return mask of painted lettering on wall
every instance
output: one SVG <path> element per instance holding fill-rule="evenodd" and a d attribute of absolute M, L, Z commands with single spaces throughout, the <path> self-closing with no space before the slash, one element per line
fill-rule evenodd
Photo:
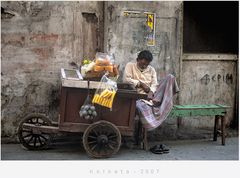
<path fill-rule="evenodd" d="M 231 74 L 222 75 L 220 74 L 214 74 L 212 75 L 206 74 L 200 79 L 202 84 L 208 85 L 211 82 L 224 82 L 228 84 L 232 84 L 233 82 L 233 75 Z"/>

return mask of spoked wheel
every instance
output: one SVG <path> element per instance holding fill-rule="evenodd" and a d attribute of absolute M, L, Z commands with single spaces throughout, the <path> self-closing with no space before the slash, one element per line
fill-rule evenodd
<path fill-rule="evenodd" d="M 84 148 L 88 154 L 92 157 L 97 158 L 104 158 L 109 157 L 114 154 L 117 153 L 120 147 L 121 143 L 121 135 L 119 129 L 113 124 L 109 122 L 103 120 L 94 123 L 89 126 L 85 131 L 83 137 L 83 144 Z"/>
<path fill-rule="evenodd" d="M 21 121 L 19 126 L 18 129 L 18 136 L 19 140 L 25 148 L 29 149 L 30 150 L 37 150 L 47 148 L 51 140 L 51 135 L 47 133 L 42 132 L 38 130 L 37 131 L 28 127 L 24 127 L 24 124 L 30 124 L 34 126 L 50 126 L 51 124 L 51 122 L 47 117 L 43 115 L 38 113 L 34 113 L 27 116 Z"/>

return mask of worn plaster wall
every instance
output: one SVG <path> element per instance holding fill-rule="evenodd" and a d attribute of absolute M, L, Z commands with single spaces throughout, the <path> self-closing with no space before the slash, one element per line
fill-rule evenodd
<path fill-rule="evenodd" d="M 217 54 L 184 54 L 183 57 L 183 64 L 182 68 L 183 72 L 181 82 L 182 80 L 181 87 L 182 91 L 180 96 L 181 104 L 189 104 L 190 101 L 192 105 L 193 104 L 221 104 L 230 106 L 231 108 L 228 109 L 226 116 L 226 123 L 228 128 L 235 119 L 236 105 L 237 68 L 237 55 Z M 202 117 L 196 117 L 192 119 L 186 118 L 182 118 L 181 122 L 182 126 L 188 126 L 196 128 L 212 128 L 214 121 L 213 117 L 207 117 L 203 119 Z"/>
<path fill-rule="evenodd" d="M 17 127 L 20 120 L 27 114 L 33 112 L 40 112 L 46 114 L 51 120 L 57 120 L 59 111 L 60 68 L 73 68 L 79 65 L 81 61 L 84 57 L 93 58 L 95 52 L 102 49 L 103 11 L 103 2 L 49 2 L 45 1 L 29 2 L 1 2 L 1 125 L 2 137 L 15 138 Z"/>
<path fill-rule="evenodd" d="M 181 35 L 180 26 L 181 28 L 182 8 L 182 2 L 130 2 L 110 2 L 105 2 L 105 25 L 104 29 L 105 34 L 104 38 L 105 40 L 104 47 L 106 51 L 115 55 L 116 60 L 119 65 L 122 72 L 126 63 L 132 60 L 136 60 L 137 53 L 142 50 L 147 49 L 153 53 L 154 58 L 152 65 L 157 69 L 159 80 L 160 78 L 160 74 L 167 73 L 172 73 L 178 76 L 179 70 Z M 155 26 L 156 46 L 147 46 L 146 41 L 146 30 L 143 25 L 146 23 L 146 16 L 144 16 L 143 12 L 151 12 L 156 13 L 156 22 Z M 124 16 L 124 11 L 137 11 L 141 14 L 135 15 Z"/>
<path fill-rule="evenodd" d="M 126 64 L 126 63 L 132 60 L 136 60 L 137 54 L 140 51 L 146 49 L 150 50 L 153 54 L 154 59 L 151 64 L 156 68 L 158 79 L 168 73 L 173 73 L 179 82 L 179 77 L 181 50 L 182 11 L 182 1 L 170 2 L 162 1 L 140 2 L 105 2 L 105 19 L 104 23 L 105 25 L 104 29 L 105 34 L 104 37 L 105 41 L 104 46 L 105 51 L 115 54 L 116 63 L 120 64 L 120 69 L 122 73 Z M 145 12 L 152 12 L 156 14 L 155 34 L 156 40 L 155 46 L 147 46 L 146 39 L 146 30 L 144 26 L 146 22 L 146 17 L 142 14 Z M 160 128 L 153 132 L 153 134 L 158 134 L 157 138 L 161 138 L 162 136 L 175 138 L 177 127 L 177 119 L 167 119 Z M 141 13 L 136 15 L 132 14 L 128 16 L 124 16 L 124 11 L 136 11 Z M 178 95 L 174 99 L 176 104 L 178 102 Z"/>

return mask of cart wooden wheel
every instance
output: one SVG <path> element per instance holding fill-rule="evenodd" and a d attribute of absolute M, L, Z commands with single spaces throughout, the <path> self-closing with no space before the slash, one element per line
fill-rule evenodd
<path fill-rule="evenodd" d="M 25 117 L 20 123 L 18 129 L 18 136 L 19 140 L 24 147 L 30 150 L 37 150 L 47 148 L 51 140 L 51 134 L 42 132 L 43 131 L 37 131 L 37 132 L 30 128 L 29 127 L 25 128 L 24 125 L 25 123 L 34 125 L 35 126 L 47 126 L 51 125 L 51 121 L 45 116 L 41 114 L 37 113 L 33 113 Z"/>
<path fill-rule="evenodd" d="M 117 153 L 120 147 L 121 143 L 121 135 L 119 129 L 113 124 L 107 121 L 101 120 L 90 125 L 85 131 L 83 137 L 83 144 L 84 148 L 88 154 L 92 157 L 97 158 L 104 158 L 109 157 L 114 154 Z"/>

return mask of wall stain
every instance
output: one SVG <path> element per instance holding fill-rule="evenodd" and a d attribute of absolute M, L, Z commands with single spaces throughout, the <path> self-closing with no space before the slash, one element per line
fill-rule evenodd
<path fill-rule="evenodd" d="M 113 4 L 112 6 L 111 4 L 108 8 L 107 6 L 107 10 L 109 11 L 109 21 L 112 22 L 113 20 L 112 16 L 114 8 Z"/>
<path fill-rule="evenodd" d="M 1 19 L 10 19 L 14 17 L 16 15 L 6 10 L 5 8 L 1 7 Z"/>
<path fill-rule="evenodd" d="M 55 34 L 35 34 L 37 35 L 32 35 L 30 38 L 30 40 L 45 41 L 56 41 L 58 39 L 59 35 Z"/>
<path fill-rule="evenodd" d="M 95 13 L 83 12 L 82 15 L 86 20 L 87 23 L 98 23 L 98 19 Z"/>

